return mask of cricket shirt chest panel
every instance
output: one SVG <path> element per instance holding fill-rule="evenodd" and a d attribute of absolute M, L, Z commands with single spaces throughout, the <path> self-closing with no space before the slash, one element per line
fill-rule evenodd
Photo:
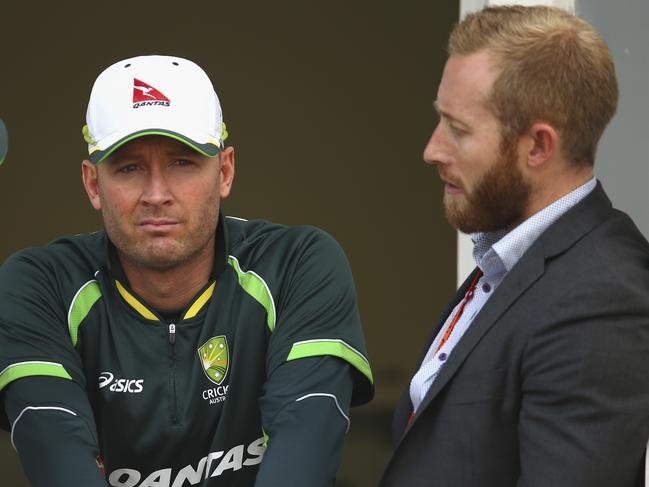
<path fill-rule="evenodd" d="M 195 317 L 177 323 L 174 344 L 170 343 L 169 323 L 146 319 L 128 305 L 114 292 L 103 292 L 104 300 L 93 315 L 94 324 L 82 338 L 84 356 L 95 350 L 95 357 L 85 361 L 90 396 L 95 410 L 101 449 L 108 473 L 117 469 L 133 469 L 143 473 L 170 468 L 173 473 L 189 465 L 209 479 L 215 472 L 222 481 L 238 471 L 236 458 L 219 470 L 219 460 L 234 448 L 241 464 L 248 461 L 251 472 L 239 476 L 252 475 L 253 466 L 261 459 L 254 444 L 262 435 L 258 402 L 265 377 L 265 365 L 268 334 L 265 309 L 241 289 L 232 270 L 226 269 L 219 278 L 213 295 Z"/>

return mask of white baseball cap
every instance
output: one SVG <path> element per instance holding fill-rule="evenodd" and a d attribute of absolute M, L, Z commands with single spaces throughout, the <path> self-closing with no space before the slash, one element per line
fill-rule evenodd
<path fill-rule="evenodd" d="M 99 164 L 115 150 L 132 139 L 147 135 L 162 135 L 177 139 L 205 156 L 215 156 L 223 147 L 227 134 L 218 97 L 206 73 L 196 64 L 186 59 L 168 56 L 151 55 L 136 57 L 117 62 L 103 71 L 96 80 L 92 89 L 86 115 L 86 124 L 83 128 L 84 138 L 88 144 L 89 158 L 94 164 Z"/>

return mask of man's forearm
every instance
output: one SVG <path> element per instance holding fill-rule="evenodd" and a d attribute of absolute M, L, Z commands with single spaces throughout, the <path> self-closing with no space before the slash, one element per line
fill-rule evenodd
<path fill-rule="evenodd" d="M 336 473 L 341 461 L 344 437 L 349 427 L 349 409 L 351 400 L 352 380 L 349 365 L 335 357 L 317 357 L 298 360 L 284 365 L 274 373 L 267 384 L 268 392 L 261 401 L 265 427 L 270 438 L 256 481 L 255 487 L 292 486 L 330 487 L 334 484 Z M 294 387 L 293 393 L 288 392 Z"/>
<path fill-rule="evenodd" d="M 32 377 L 19 380 L 9 386 L 4 396 L 5 404 L 11 426 L 11 440 L 20 457 L 23 468 L 32 485 L 36 487 L 68 487 L 74 485 L 89 487 L 106 487 L 106 482 L 97 464 L 99 451 L 92 421 L 92 417 L 85 393 L 77 384 L 64 379 L 45 377 Z"/>

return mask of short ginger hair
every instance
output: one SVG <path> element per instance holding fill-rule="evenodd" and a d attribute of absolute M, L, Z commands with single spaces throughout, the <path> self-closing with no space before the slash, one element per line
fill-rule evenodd
<path fill-rule="evenodd" d="M 470 14 L 454 27 L 449 39 L 448 48 L 450 56 L 462 56 L 485 50 L 493 54 L 500 72 L 494 83 L 488 102 L 502 125 L 503 137 L 518 137 L 529 129 L 534 122 L 543 121 L 553 126 L 560 136 L 563 154 L 572 164 L 593 166 L 598 142 L 617 109 L 618 87 L 612 55 L 604 41 L 587 22 L 562 9 L 544 6 L 495 6 Z"/>

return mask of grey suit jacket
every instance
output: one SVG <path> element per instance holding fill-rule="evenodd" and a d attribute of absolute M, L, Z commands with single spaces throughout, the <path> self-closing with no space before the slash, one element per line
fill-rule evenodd
<path fill-rule="evenodd" d="M 454 349 L 429 390 L 412 423 L 406 423 L 412 408 L 407 387 L 395 412 L 393 430 L 397 446 L 381 481 L 381 487 L 564 487 L 631 487 L 643 485 L 641 470 L 649 429 L 649 246 L 627 215 L 614 209 L 599 183 L 595 190 L 547 229 L 509 272 Z M 473 275 L 468 278 L 438 322 L 423 350 L 427 350 L 449 312 L 465 293 Z"/>

